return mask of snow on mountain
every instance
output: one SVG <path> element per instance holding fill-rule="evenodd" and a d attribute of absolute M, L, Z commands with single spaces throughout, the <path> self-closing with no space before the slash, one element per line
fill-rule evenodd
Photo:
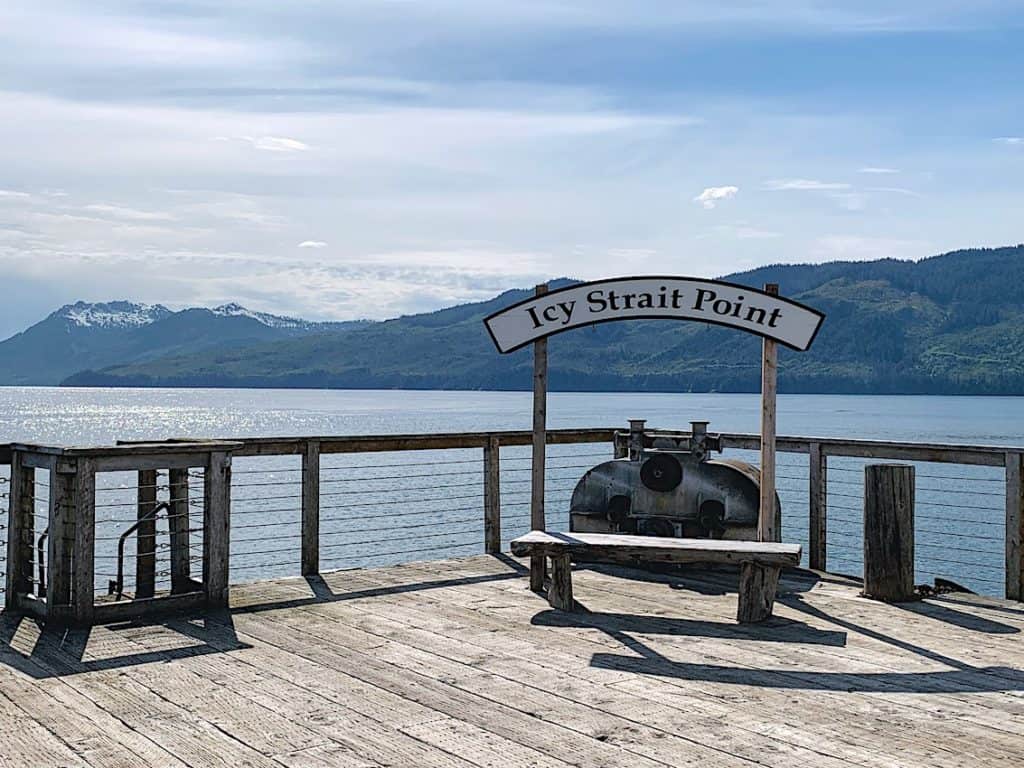
<path fill-rule="evenodd" d="M 245 317 L 255 320 L 269 327 L 276 328 L 291 328 L 302 329 L 310 327 L 312 324 L 302 320 L 294 318 L 253 311 L 246 308 L 236 303 L 229 303 L 211 309 L 214 314 L 222 316 Z"/>
<path fill-rule="evenodd" d="M 172 314 L 171 310 L 159 304 L 153 305 L 119 301 L 100 303 L 89 303 L 80 301 L 74 304 L 65 305 L 50 317 L 65 318 L 70 325 L 86 328 L 135 328 L 145 326 Z"/>

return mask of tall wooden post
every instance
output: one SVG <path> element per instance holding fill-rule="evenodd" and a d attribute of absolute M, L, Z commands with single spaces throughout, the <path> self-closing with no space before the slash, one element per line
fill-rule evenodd
<path fill-rule="evenodd" d="M 203 552 L 204 580 L 207 603 L 212 608 L 226 608 L 228 604 L 230 537 L 231 455 L 222 451 L 214 451 L 209 454 L 204 474 L 204 529 Z"/>
<path fill-rule="evenodd" d="M 156 532 L 155 508 L 157 504 L 157 471 L 148 469 L 137 471 L 137 514 L 138 526 L 136 530 L 136 587 L 134 595 L 135 599 L 151 598 L 155 595 Z"/>
<path fill-rule="evenodd" d="M 531 529 L 543 531 L 546 527 L 545 510 L 546 417 L 547 376 L 548 368 L 547 339 L 543 338 L 534 342 L 533 401 L 532 459 L 531 516 Z M 543 590 L 546 573 L 546 558 L 542 556 L 531 556 L 530 588 L 535 591 Z M 545 283 L 535 286 L 535 296 L 539 297 L 548 293 L 548 287 Z"/>
<path fill-rule="evenodd" d="M 1006 598 L 1013 600 L 1024 600 L 1024 533 L 1024 454 L 1008 452 L 1005 457 L 1005 491 L 1006 499 L 1005 522 L 1005 584 Z"/>
<path fill-rule="evenodd" d="M 67 622 L 73 618 L 72 607 L 72 555 L 75 538 L 75 484 L 77 472 L 77 461 L 60 459 L 51 475 L 51 484 L 49 502 L 48 546 L 46 571 L 47 618 L 59 624 Z"/>
<path fill-rule="evenodd" d="M 827 571 L 827 456 L 820 443 L 811 442 L 809 452 L 809 566 L 812 570 Z"/>
<path fill-rule="evenodd" d="M 864 596 L 891 602 L 914 600 L 914 488 L 915 474 L 913 465 L 879 464 L 865 466 L 864 505 Z"/>
<path fill-rule="evenodd" d="M 191 574 L 189 480 L 188 468 L 169 469 L 169 507 L 168 522 L 170 546 L 171 576 L 172 594 L 178 594 L 192 591 Z"/>
<path fill-rule="evenodd" d="M 489 554 L 496 554 L 501 552 L 501 534 L 500 473 L 500 442 L 497 436 L 492 435 L 488 438 L 483 450 L 484 519 L 484 538 L 485 552 Z"/>
<path fill-rule="evenodd" d="M 75 537 L 73 547 L 73 577 L 71 591 L 74 621 L 80 625 L 89 625 L 93 622 L 95 582 L 95 465 L 92 459 L 82 459 L 77 461 L 77 472 L 74 478 Z"/>
<path fill-rule="evenodd" d="M 302 458 L 302 491 L 301 562 L 301 572 L 304 577 L 319 574 L 319 533 L 320 511 L 320 442 L 311 440 L 306 443 Z"/>
<path fill-rule="evenodd" d="M 34 514 L 35 468 L 23 466 L 21 451 L 13 451 L 11 460 L 9 504 L 7 518 L 7 546 L 5 608 L 9 610 L 16 610 L 20 595 L 32 592 L 33 568 Z"/>
<path fill-rule="evenodd" d="M 774 340 L 765 338 L 763 342 L 762 370 L 761 435 L 761 463 L 758 541 L 780 541 L 781 532 L 777 523 L 777 514 L 775 498 L 776 488 L 776 415 L 777 385 L 777 344 Z M 770 295 L 779 295 L 779 286 L 773 283 L 765 284 L 764 291 Z"/>

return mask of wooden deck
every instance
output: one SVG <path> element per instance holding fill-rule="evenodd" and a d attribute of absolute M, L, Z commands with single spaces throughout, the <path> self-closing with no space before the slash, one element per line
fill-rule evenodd
<path fill-rule="evenodd" d="M 1024 760 L 1024 606 L 956 593 L 900 608 L 861 599 L 850 581 L 794 571 L 783 577 L 775 618 L 763 625 L 741 627 L 734 622 L 736 572 L 699 570 L 682 575 L 651 576 L 620 568 L 582 569 L 575 574 L 576 599 L 593 613 L 558 614 L 528 590 L 523 566 L 511 557 L 482 557 L 331 574 L 320 580 L 283 580 L 232 588 L 233 611 L 211 618 L 41 634 L 33 621 L 0 617 L 0 766 L 501 766 L 604 766 L 608 768 L 671 766 L 1020 766 Z"/>

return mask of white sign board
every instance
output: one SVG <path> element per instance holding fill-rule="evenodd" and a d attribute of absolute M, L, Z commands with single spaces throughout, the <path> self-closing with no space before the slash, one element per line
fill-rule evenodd
<path fill-rule="evenodd" d="M 731 327 L 771 339 L 800 352 L 809 348 L 824 318 L 822 313 L 799 303 L 755 289 L 721 281 L 690 278 L 649 276 L 610 279 L 578 284 L 525 300 L 486 317 L 485 323 L 498 350 L 503 353 L 511 352 L 539 339 L 578 327 L 619 320 L 661 318 L 698 321 Z"/>

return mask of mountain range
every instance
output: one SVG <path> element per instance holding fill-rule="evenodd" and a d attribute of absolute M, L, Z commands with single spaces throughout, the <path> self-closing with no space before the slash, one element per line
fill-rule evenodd
<path fill-rule="evenodd" d="M 529 349 L 506 355 L 497 354 L 481 321 L 486 315 L 530 295 L 528 290 L 512 290 L 485 301 L 380 322 L 314 323 L 251 312 L 237 305 L 172 312 L 163 307 L 123 303 L 70 305 L 0 345 L 0 383 L 96 386 L 161 386 L 510 389 L 530 389 L 532 364 Z M 783 294 L 826 312 L 826 320 L 810 352 L 780 350 L 779 385 L 782 392 L 978 394 L 1024 394 L 1024 244 L 1005 248 L 960 250 L 917 261 L 893 260 L 768 266 L 724 277 L 729 281 L 754 286 L 779 282 Z M 732 330 L 702 324 L 636 320 L 586 328 L 550 339 L 549 382 L 553 390 L 602 391 L 758 391 L 761 340 Z"/>

